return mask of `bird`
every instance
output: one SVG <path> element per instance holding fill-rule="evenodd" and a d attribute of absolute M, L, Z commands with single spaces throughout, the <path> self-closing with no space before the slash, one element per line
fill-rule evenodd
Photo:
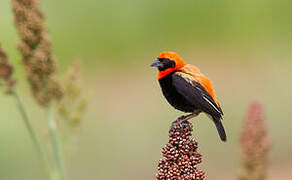
<path fill-rule="evenodd" d="M 177 53 L 173 52 L 166 51 L 159 54 L 158 58 L 151 64 L 151 67 L 155 67 L 158 69 L 158 73 L 157 78 L 161 87 L 162 93 L 168 102 L 173 107 L 178 110 L 187 113 L 191 113 L 186 116 L 183 116 L 184 120 L 188 120 L 198 115 L 202 112 L 208 115 L 213 121 L 215 125 L 221 140 L 224 142 L 227 140 L 226 133 L 222 121 L 224 114 L 216 97 L 214 91 L 213 86 L 211 80 L 202 73 L 201 73 L 200 69 L 195 66 L 190 64 L 186 64 L 185 62 Z"/>

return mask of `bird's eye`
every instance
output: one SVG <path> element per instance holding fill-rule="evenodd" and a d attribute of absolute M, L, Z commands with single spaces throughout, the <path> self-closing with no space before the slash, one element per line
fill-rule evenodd
<path fill-rule="evenodd" d="M 159 58 L 157 59 L 161 62 L 166 62 L 170 59 L 164 58 Z"/>

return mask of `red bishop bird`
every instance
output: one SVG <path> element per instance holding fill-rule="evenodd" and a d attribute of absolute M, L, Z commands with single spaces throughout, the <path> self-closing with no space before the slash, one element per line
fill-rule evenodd
<path fill-rule="evenodd" d="M 220 137 L 222 141 L 226 141 L 226 134 L 223 126 L 221 120 L 222 120 L 223 112 L 215 96 L 213 87 L 210 79 L 200 72 L 198 68 L 190 64 L 186 64 L 182 58 L 176 53 L 172 52 L 162 52 L 158 57 L 151 65 L 153 67 L 157 67 L 159 72 L 157 77 L 164 96 L 170 104 L 176 109 L 190 114 L 185 116 L 184 120 L 190 119 L 196 116 L 200 113 L 203 112 L 210 116 L 213 121 L 214 122 Z"/>

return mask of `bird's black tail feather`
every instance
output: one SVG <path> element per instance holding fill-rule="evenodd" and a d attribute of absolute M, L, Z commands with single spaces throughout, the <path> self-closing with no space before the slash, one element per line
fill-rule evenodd
<path fill-rule="evenodd" d="M 218 132 L 221 140 L 225 142 L 227 141 L 227 139 L 226 135 L 225 130 L 220 119 L 219 120 L 215 120 L 214 118 L 214 122 L 216 126 Z"/>

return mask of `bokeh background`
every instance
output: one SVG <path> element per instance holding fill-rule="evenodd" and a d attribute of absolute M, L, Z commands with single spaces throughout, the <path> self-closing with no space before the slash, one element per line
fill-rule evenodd
<path fill-rule="evenodd" d="M 58 72 L 61 76 L 75 59 L 81 59 L 83 66 L 83 86 L 89 100 L 87 114 L 79 130 L 72 134 L 72 141 L 66 145 L 66 163 L 70 179 L 74 180 L 87 179 L 127 180 L 131 179 L 154 180 L 158 160 L 161 156 L 161 149 L 166 142 L 170 123 L 183 113 L 172 109 L 163 98 L 156 78 L 156 70 L 148 67 L 161 51 L 169 50 L 178 52 L 187 62 L 197 66 L 213 80 L 217 95 L 225 112 L 224 122 L 228 135 L 228 143 L 221 143 L 211 121 L 203 114 L 193 120 L 195 129 L 194 135 L 201 145 L 199 150 L 203 155 L 202 169 L 207 172 L 207 179 L 234 180 L 240 166 L 239 159 L 238 136 L 242 127 L 242 122 L 249 102 L 254 99 L 260 100 L 264 105 L 270 133 L 273 143 L 270 162 L 269 179 L 292 179 L 292 142 L 292 113 L 291 109 L 292 77 L 292 45 L 291 1 L 274 1 L 252 0 L 223 1 L 207 0 L 202 1 L 176 0 L 163 1 L 149 0 L 136 1 L 132 0 L 42 0 L 41 5 L 46 15 L 46 21 L 53 44 L 54 53 L 58 61 Z M 1 94 L 0 113 L 1 117 L 0 136 L 0 180 L 44 179 L 44 173 L 28 134 L 11 98 Z M 17 88 L 33 120 L 33 124 L 46 145 L 47 130 L 42 111 L 31 98 L 24 72 L 16 46 L 18 39 L 13 23 L 10 0 L 0 0 L 0 40 L 16 68 Z"/>

